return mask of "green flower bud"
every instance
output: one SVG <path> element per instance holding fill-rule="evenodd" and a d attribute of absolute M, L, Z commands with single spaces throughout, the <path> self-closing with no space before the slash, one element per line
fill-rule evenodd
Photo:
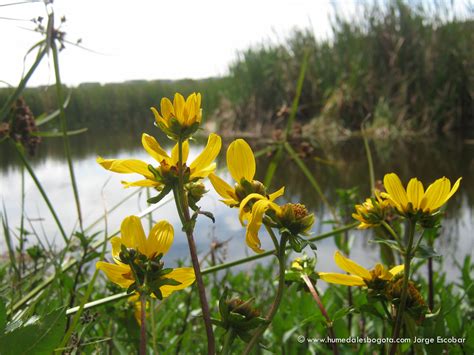
<path fill-rule="evenodd" d="M 282 211 L 279 219 L 282 227 L 287 229 L 292 235 L 306 234 L 312 226 L 314 224 L 315 218 L 314 214 L 310 214 L 306 208 L 303 204 L 298 204 L 289 203 L 282 206 Z"/>

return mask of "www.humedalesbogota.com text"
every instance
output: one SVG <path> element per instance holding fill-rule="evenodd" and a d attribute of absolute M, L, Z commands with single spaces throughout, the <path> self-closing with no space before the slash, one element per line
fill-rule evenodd
<path fill-rule="evenodd" d="M 462 344 L 465 342 L 465 338 L 447 337 L 449 338 L 438 336 L 439 337 L 424 338 L 420 338 L 416 337 L 412 339 L 410 338 L 400 338 L 396 339 L 388 337 L 382 338 L 360 337 L 336 338 L 327 337 L 323 338 L 307 338 L 303 336 L 300 336 L 296 339 L 301 343 L 305 342 L 312 343 L 326 343 L 330 344 L 335 343 L 348 344 L 359 343 L 374 344 L 409 343 L 436 344 L 434 343 L 453 344 Z"/>

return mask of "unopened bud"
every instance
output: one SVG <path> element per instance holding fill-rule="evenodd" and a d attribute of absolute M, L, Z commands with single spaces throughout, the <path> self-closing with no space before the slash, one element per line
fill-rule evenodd
<path fill-rule="evenodd" d="M 286 228 L 294 235 L 305 234 L 311 228 L 314 223 L 315 218 L 314 214 L 308 212 L 307 208 L 303 204 L 295 203 L 297 204 L 289 203 L 282 206 L 282 211 L 280 217 L 281 224 Z"/>

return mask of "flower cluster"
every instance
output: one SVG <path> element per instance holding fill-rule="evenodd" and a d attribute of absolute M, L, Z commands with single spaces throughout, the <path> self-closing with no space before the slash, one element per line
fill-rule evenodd
<path fill-rule="evenodd" d="M 327 282 L 332 283 L 350 286 L 361 286 L 376 290 L 382 290 L 387 286 L 388 282 L 394 279 L 394 277 L 404 270 L 404 265 L 399 265 L 389 269 L 385 268 L 382 264 L 377 264 L 373 269 L 369 270 L 363 267 L 352 260 L 343 256 L 339 251 L 335 252 L 334 259 L 337 266 L 348 273 L 350 275 L 337 273 L 321 272 L 318 273 L 320 279 Z"/>
<path fill-rule="evenodd" d="M 137 291 L 141 293 L 150 294 L 160 299 L 167 297 L 175 291 L 185 288 L 194 282 L 195 276 L 192 268 L 165 268 L 162 259 L 163 255 L 167 253 L 172 244 L 174 237 L 173 227 L 166 221 L 161 221 L 154 225 L 146 238 L 139 218 L 135 216 L 129 216 L 122 221 L 121 228 L 121 236 L 111 238 L 113 263 L 100 261 L 96 263 L 96 267 L 104 272 L 111 281 L 123 288 L 127 288 L 129 292 Z"/>
<path fill-rule="evenodd" d="M 304 243 L 300 242 L 300 235 L 306 235 L 314 222 L 314 215 L 309 213 L 303 205 L 290 203 L 280 206 L 274 201 L 284 194 L 284 187 L 272 193 L 267 193 L 267 188 L 262 182 L 255 180 L 256 170 L 256 165 L 254 153 L 248 143 L 242 139 L 237 139 L 229 145 L 226 158 L 228 170 L 235 182 L 234 188 L 214 174 L 210 174 L 209 178 L 217 193 L 223 198 L 222 202 L 231 207 L 239 208 L 239 218 L 242 225 L 246 225 L 246 244 L 254 251 L 258 253 L 263 252 L 258 234 L 262 224 L 279 229 L 281 234 L 290 240 L 299 251 Z"/>
<path fill-rule="evenodd" d="M 451 181 L 445 177 L 438 179 L 425 190 L 422 183 L 416 178 L 412 178 L 405 189 L 399 177 L 394 173 L 389 173 L 384 176 L 383 182 L 384 192 L 375 191 L 375 198 L 368 198 L 364 203 L 355 206 L 356 212 L 351 216 L 360 222 L 358 229 L 365 229 L 378 226 L 387 218 L 389 210 L 394 209 L 402 217 L 411 219 L 415 221 L 426 221 L 434 218 L 438 214 L 439 210 L 454 194 L 458 190 L 462 178 L 459 178 L 451 188 Z"/>
<path fill-rule="evenodd" d="M 391 205 L 396 208 L 399 213 L 404 216 L 414 216 L 431 215 L 437 212 L 454 194 L 458 189 L 462 178 L 459 178 L 451 188 L 451 181 L 445 177 L 438 179 L 428 187 L 425 191 L 422 183 L 416 178 L 412 178 L 409 182 L 406 189 L 403 186 L 399 177 L 395 173 L 385 174 L 384 181 L 384 186 L 387 192 L 382 194 L 383 197 L 388 199 Z"/>
<path fill-rule="evenodd" d="M 375 189 L 375 198 L 367 198 L 365 202 L 361 204 L 355 206 L 356 212 L 352 214 L 352 217 L 360 222 L 358 229 L 366 229 L 374 227 L 379 226 L 381 222 L 385 220 L 387 214 L 391 207 L 389 200 L 382 198 L 379 191 Z"/>

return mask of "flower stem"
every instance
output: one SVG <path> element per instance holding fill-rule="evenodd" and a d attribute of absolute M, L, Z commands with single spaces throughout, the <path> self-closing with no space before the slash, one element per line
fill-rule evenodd
<path fill-rule="evenodd" d="M 428 259 L 428 303 L 430 311 L 433 311 L 434 307 L 434 293 L 433 274 L 433 258 L 431 257 L 429 258 Z"/>
<path fill-rule="evenodd" d="M 208 347 L 208 355 L 215 354 L 215 342 L 208 303 L 206 296 L 205 288 L 203 280 L 193 234 L 193 227 L 188 205 L 187 197 L 184 191 L 184 177 L 183 148 L 182 150 L 183 141 L 180 137 L 178 141 L 178 154 L 179 158 L 178 163 L 178 184 L 177 191 L 175 191 L 175 200 L 180 218 L 184 228 L 187 237 L 190 254 L 195 274 L 204 322 L 206 330 Z"/>
<path fill-rule="evenodd" d="M 272 321 L 274 317 L 277 312 L 281 302 L 285 287 L 285 270 L 286 266 L 285 257 L 285 253 L 286 237 L 282 236 L 280 244 L 276 251 L 277 251 L 277 256 L 279 263 L 279 275 L 277 292 L 274 300 L 265 318 L 267 323 L 258 328 L 244 350 L 243 354 L 249 354 L 261 336 L 265 331 Z M 265 225 L 266 228 L 271 237 L 276 240 L 273 230 L 269 227 Z"/>
<path fill-rule="evenodd" d="M 408 240 L 406 248 L 405 256 L 404 269 L 404 275 L 401 296 L 396 318 L 394 329 L 392 336 L 393 339 L 398 339 L 400 335 L 401 328 L 403 321 L 403 314 L 405 310 L 406 303 L 408 294 L 408 287 L 411 261 L 412 257 L 412 250 L 415 231 L 416 222 L 410 218 L 408 221 Z M 395 355 L 397 348 L 397 344 L 395 340 L 390 350 L 390 355 Z"/>
<path fill-rule="evenodd" d="M 146 294 L 144 293 L 140 293 L 141 311 L 141 317 L 140 338 L 140 355 L 146 355 L 146 336 L 147 338 L 146 329 Z"/>
<path fill-rule="evenodd" d="M 56 80 L 56 85 L 57 98 L 59 107 L 60 115 L 60 124 L 63 135 L 64 148 L 67 161 L 75 203 L 78 216 L 79 225 L 81 232 L 84 232 L 82 215 L 80 202 L 79 193 L 75 176 L 73 164 L 71 155 L 71 151 L 67 129 L 67 122 L 65 113 L 61 79 L 60 75 L 58 54 L 58 50 L 54 38 L 51 42 L 51 46 L 53 57 L 54 68 Z"/>
<path fill-rule="evenodd" d="M 231 346 L 235 338 L 235 334 L 231 327 L 227 332 L 224 339 L 224 344 L 222 350 L 221 355 L 225 355 L 230 354 Z"/>
<path fill-rule="evenodd" d="M 402 246 L 403 245 L 400 238 L 390 225 L 387 222 L 383 221 L 382 220 L 381 224 L 389 233 L 400 246 Z"/>
<path fill-rule="evenodd" d="M 312 295 L 320 310 L 322 314 L 325 318 L 327 323 L 328 332 L 332 339 L 335 339 L 335 335 L 334 330 L 332 326 L 332 321 L 329 316 L 312 282 L 307 275 L 303 275 L 301 276 Z M 335 342 L 332 342 L 333 354 L 337 355 L 338 351 L 337 346 Z"/>

